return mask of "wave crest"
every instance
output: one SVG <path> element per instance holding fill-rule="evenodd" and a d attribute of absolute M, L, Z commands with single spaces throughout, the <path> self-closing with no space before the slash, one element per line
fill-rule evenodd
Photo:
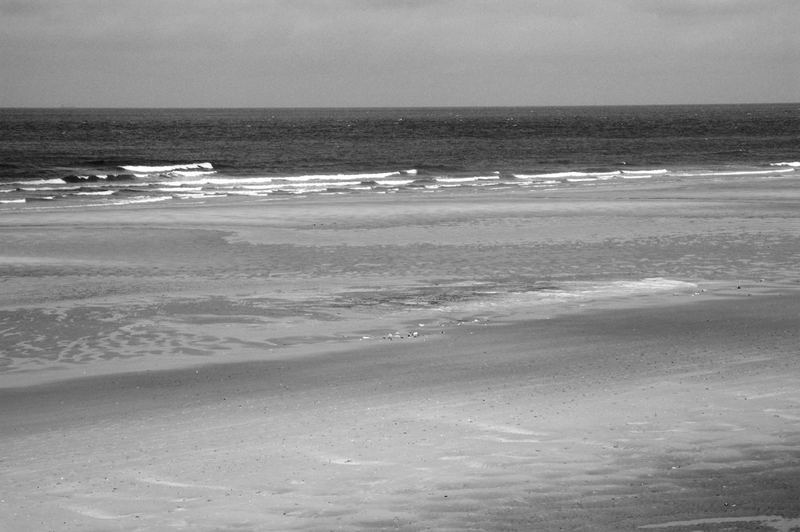
<path fill-rule="evenodd" d="M 160 173 L 180 171 L 201 170 L 213 170 L 214 168 L 210 162 L 202 162 L 200 163 L 195 163 L 160 166 L 139 166 L 135 165 L 121 166 L 119 167 L 129 172 L 142 173 Z"/>

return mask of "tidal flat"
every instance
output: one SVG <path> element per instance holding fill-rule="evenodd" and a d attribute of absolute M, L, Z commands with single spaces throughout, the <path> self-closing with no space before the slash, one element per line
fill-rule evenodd
<path fill-rule="evenodd" d="M 798 341 L 800 334 L 800 181 L 773 177 L 590 187 L 581 189 L 310 197 L 287 200 L 238 199 L 86 209 L 40 207 L 2 211 L 0 220 L 0 528 L 12 530 L 697 530 L 790 530 L 800 526 L 800 407 Z"/>

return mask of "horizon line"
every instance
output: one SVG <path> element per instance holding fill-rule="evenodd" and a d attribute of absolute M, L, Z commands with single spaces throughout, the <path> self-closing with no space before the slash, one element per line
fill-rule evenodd
<path fill-rule="evenodd" d="M 323 106 L 312 105 L 304 106 L 138 106 L 94 106 L 72 105 L 44 105 L 0 106 L 2 110 L 110 110 L 218 110 L 227 109 L 231 110 L 254 109 L 297 110 L 357 110 L 400 109 L 502 109 L 525 108 L 586 108 L 609 107 L 679 107 L 702 106 L 752 106 L 775 105 L 800 105 L 800 101 L 793 102 L 789 101 L 779 102 L 775 102 L 683 103 L 591 104 L 518 104 L 496 105 L 420 105 L 352 106 L 341 105 Z"/>

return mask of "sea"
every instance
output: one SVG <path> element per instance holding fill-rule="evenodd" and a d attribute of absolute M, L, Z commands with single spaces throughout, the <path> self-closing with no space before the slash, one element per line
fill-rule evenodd
<path fill-rule="evenodd" d="M 800 168 L 800 104 L 757 105 L 627 106 L 609 107 L 365 108 L 253 109 L 0 109 L 0 210 L 111 207 L 142 203 L 211 202 L 246 196 L 282 200 L 313 195 L 421 194 L 438 192 L 551 189 L 630 184 L 640 181 L 746 180 L 793 176 Z"/>

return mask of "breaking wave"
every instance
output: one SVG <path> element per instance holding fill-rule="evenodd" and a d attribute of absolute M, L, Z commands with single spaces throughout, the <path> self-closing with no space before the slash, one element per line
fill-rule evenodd
<path fill-rule="evenodd" d="M 136 166 L 132 165 L 128 166 L 120 166 L 121 169 L 131 172 L 138 173 L 164 173 L 185 170 L 213 170 L 214 168 L 212 164 L 208 162 L 200 162 L 202 163 L 197 163 L 157 166 Z"/>
<path fill-rule="evenodd" d="M 64 201 L 88 206 L 99 205 L 125 205 L 173 200 L 205 201 L 229 197 L 254 197 L 273 198 L 323 194 L 334 195 L 375 193 L 379 194 L 469 190 L 544 189 L 607 186 L 626 183 L 630 186 L 649 180 L 706 180 L 711 183 L 745 179 L 766 179 L 791 176 L 800 170 L 800 162 L 775 162 L 760 167 L 632 168 L 569 169 L 534 172 L 454 172 L 412 169 L 345 173 L 314 173 L 290 175 L 277 175 L 256 170 L 241 174 L 222 173 L 210 161 L 178 164 L 152 165 L 124 165 L 116 167 L 126 173 L 90 172 L 79 169 L 61 178 L 7 182 L 2 184 L 0 204 L 12 207 L 41 200 L 62 205 Z"/>

